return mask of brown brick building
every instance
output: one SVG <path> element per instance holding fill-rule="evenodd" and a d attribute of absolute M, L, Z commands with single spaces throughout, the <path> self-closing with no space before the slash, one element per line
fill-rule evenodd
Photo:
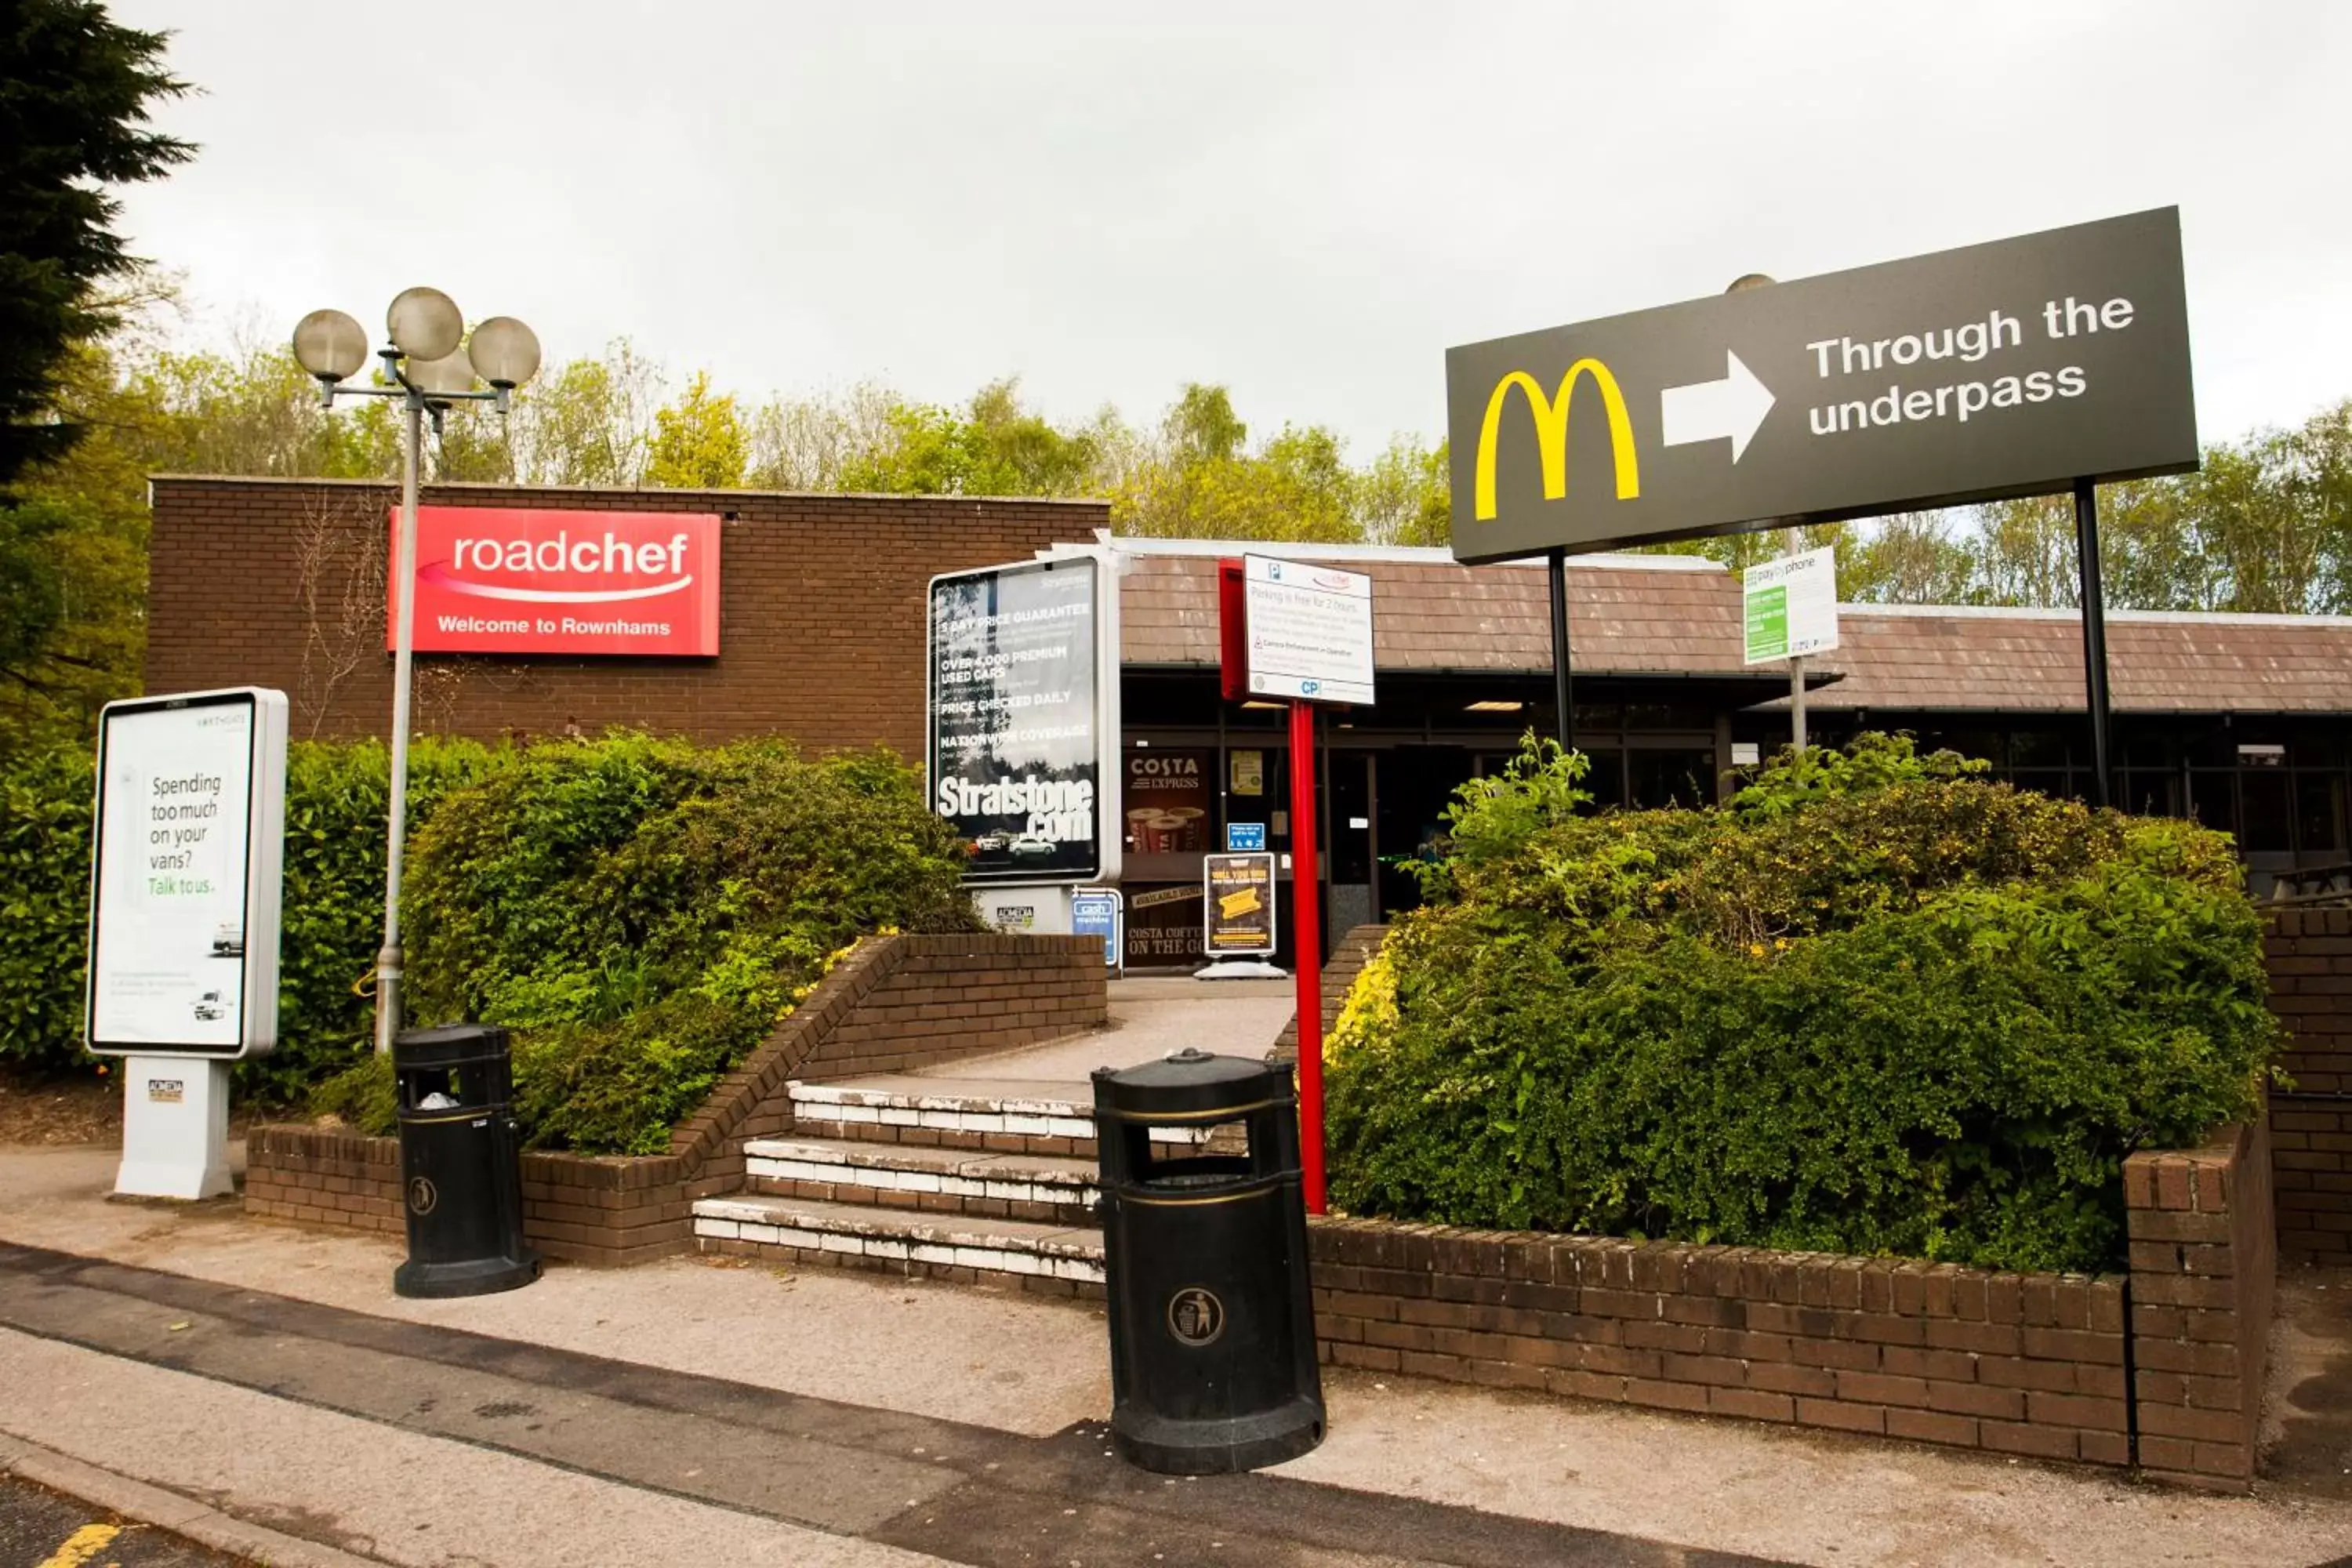
<path fill-rule="evenodd" d="M 884 743 L 914 759 L 924 744 L 925 584 L 937 573 L 1023 559 L 1049 545 L 1089 542 L 1110 521 L 1100 501 L 540 489 L 427 486 L 426 505 L 583 512 L 709 512 L 722 519 L 719 653 L 705 658 L 419 655 L 417 728 L 491 738 L 646 727 L 712 740 L 773 732 L 818 749 Z M 1544 572 L 1526 563 L 1460 568 L 1441 551 L 1285 546 L 1372 574 L 1380 689 L 1377 706 L 1327 714 L 1319 782 L 1329 931 L 1380 919 L 1418 900 L 1405 864 L 1432 834 L 1454 786 L 1507 756 L 1525 729 L 1552 730 Z M 2275 872 L 2352 859 L 2352 619 L 2110 613 L 2118 794 L 2134 809 L 2192 816 L 2237 835 L 2261 890 Z M 390 709 L 384 582 L 392 490 L 373 483 L 163 478 L 155 479 L 148 684 L 155 691 L 254 682 L 289 692 L 297 737 L 381 733 Z M 1130 845 L 1127 866 L 1131 960 L 1181 963 L 1198 953 L 1200 858 L 1234 821 L 1263 824 L 1271 847 L 1287 848 L 1288 787 L 1283 713 L 1270 702 L 1228 703 L 1218 694 L 1215 558 L 1238 547 L 1202 541 L 1122 541 L 1122 693 L 1129 801 L 1177 808 L 1193 826 L 1181 845 Z M 1654 555 L 1581 557 L 1570 570 L 1577 742 L 1593 759 L 1589 785 L 1601 805 L 1712 799 L 1733 767 L 1788 738 L 1786 672 L 1742 663 L 1739 583 L 1710 562 Z M 1850 605 L 1839 650 L 1813 660 L 1812 733 L 1831 743 L 1863 728 L 1900 730 L 1990 761 L 2000 774 L 2053 793 L 2089 793 L 2079 626 L 2071 612 Z"/>
<path fill-rule="evenodd" d="M 1054 542 L 1084 541 L 1108 521 L 1102 502 L 543 489 L 465 485 L 425 487 L 425 504 L 603 511 L 657 510 L 718 512 L 722 517 L 722 653 L 715 658 L 512 658 L 420 655 L 415 701 L 420 730 L 488 737 L 638 726 L 713 739 L 782 732 L 814 749 L 887 744 L 912 758 L 923 749 L 924 593 L 932 574 L 1024 558 Z M 391 664 L 385 650 L 385 569 L 393 488 L 374 483 L 164 478 L 154 479 L 147 686 L 157 692 L 243 683 L 281 688 L 291 696 L 296 738 L 383 733 L 391 707 Z"/>

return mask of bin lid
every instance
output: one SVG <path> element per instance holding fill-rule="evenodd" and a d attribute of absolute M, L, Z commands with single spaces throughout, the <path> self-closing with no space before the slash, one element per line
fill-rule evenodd
<path fill-rule="evenodd" d="M 1287 1065 L 1185 1048 L 1163 1058 L 1122 1069 L 1101 1068 L 1093 1073 L 1097 1110 L 1140 1119 L 1169 1118 L 1201 1120 L 1216 1113 L 1240 1114 L 1273 1103 L 1288 1103 L 1296 1100 L 1291 1070 Z"/>
<path fill-rule="evenodd" d="M 501 1026 L 467 1022 L 399 1032 L 394 1037 L 393 1053 L 394 1068 L 437 1068 L 509 1057 L 509 1031 Z"/>

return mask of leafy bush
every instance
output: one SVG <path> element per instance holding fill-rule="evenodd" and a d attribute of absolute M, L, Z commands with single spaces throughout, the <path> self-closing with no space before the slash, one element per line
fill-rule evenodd
<path fill-rule="evenodd" d="M 0 761 L 0 1059 L 49 1068 L 65 1065 L 79 1054 L 82 1025 L 94 784 L 91 755 L 78 747 L 24 751 Z"/>
<path fill-rule="evenodd" d="M 519 1107 L 532 1145 L 617 1153 L 667 1149 L 669 1129 L 761 1037 L 856 935 L 885 929 L 965 929 L 975 923 L 961 889 L 961 850 L 943 823 L 926 809 L 913 772 L 884 752 L 806 761 L 777 742 L 710 749 L 624 733 L 598 742 L 493 748 L 465 741 L 420 741 L 410 751 L 410 832 L 404 915 L 411 1022 L 478 1018 L 515 1027 Z M 311 1107 L 373 1131 L 391 1129 L 389 1066 L 372 1053 L 373 1004 L 365 992 L 381 937 L 387 750 L 368 742 L 295 745 L 289 752 L 278 1051 L 238 1067 L 237 1092 L 278 1105 L 312 1093 Z M 0 1058 L 59 1068 L 79 1057 L 92 789 L 89 755 L 74 748 L 8 758 L 0 781 Z"/>
<path fill-rule="evenodd" d="M 961 852 L 947 826 L 926 808 L 913 772 L 883 752 L 804 760 L 781 742 L 747 742 L 712 750 L 627 734 L 595 743 L 532 747 L 445 800 L 415 839 L 405 905 L 411 1016 L 419 1023 L 467 1017 L 515 1028 L 518 1111 L 530 1146 L 619 1153 L 666 1151 L 671 1126 L 785 1014 L 841 949 L 861 933 L 897 928 L 968 929 L 975 924 L 961 886 Z M 387 1126 L 389 1098 L 374 1086 L 382 1068 L 366 1062 L 317 1103 L 373 1130 Z"/>
<path fill-rule="evenodd" d="M 1784 756 L 1723 810 L 1575 816 L 1582 759 L 1532 743 L 1506 774 L 1467 784 L 1452 814 L 1452 856 L 1425 873 L 1433 903 L 1402 920 L 1350 999 L 1328 1053 L 1335 1199 L 1354 1210 L 1441 1221 L 1927 1258 L 2011 1268 L 2102 1268 L 2121 1255 L 2120 1160 L 2136 1148 L 2179 1144 L 2252 1110 L 2276 1030 L 2264 1006 L 2259 921 L 2225 838 L 2186 823 L 2126 818 L 1989 783 L 1957 757 L 1917 758 L 1906 741 L 1864 736 L 1850 752 Z"/>

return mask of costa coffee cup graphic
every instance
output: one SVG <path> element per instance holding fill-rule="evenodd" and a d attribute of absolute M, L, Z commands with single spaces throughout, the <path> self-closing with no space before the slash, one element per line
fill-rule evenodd
<path fill-rule="evenodd" d="M 1161 814 L 1159 808 L 1153 805 L 1129 809 L 1127 814 L 1128 825 L 1128 840 L 1129 847 L 1139 854 L 1154 852 L 1149 841 L 1149 828 L 1151 822 Z"/>
<path fill-rule="evenodd" d="M 1164 815 L 1174 821 L 1170 847 L 1173 851 L 1198 852 L 1205 847 L 1203 834 L 1205 813 L 1202 808 L 1184 806 L 1169 807 Z"/>

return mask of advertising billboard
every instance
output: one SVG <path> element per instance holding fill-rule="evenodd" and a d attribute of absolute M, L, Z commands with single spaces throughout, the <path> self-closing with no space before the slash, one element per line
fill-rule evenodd
<path fill-rule="evenodd" d="M 719 652 L 719 574 L 721 519 L 711 513 L 578 511 L 426 505 L 418 507 L 417 599 L 413 647 L 419 652 L 713 657 Z M 386 647 L 391 647 L 399 612 L 397 573 L 388 574 Z M 391 519 L 396 560 L 398 510 Z"/>
<path fill-rule="evenodd" d="M 100 717 L 85 1039 L 94 1053 L 235 1058 L 267 1053 L 276 1042 L 288 704 L 282 692 L 247 688 L 109 703 Z"/>
<path fill-rule="evenodd" d="M 935 808 L 970 846 L 967 881 L 1008 883 L 1089 882 L 1115 878 L 1120 825 L 1104 831 L 1119 801 L 1104 753 L 1116 739 L 1115 720 L 1108 710 L 1105 652 L 1106 592 L 1116 593 L 1106 563 L 1091 554 L 1074 554 L 936 577 L 929 587 L 928 780 Z"/>
<path fill-rule="evenodd" d="M 1208 956 L 1270 955 L 1276 952 L 1276 867 L 1271 853 L 1225 853 L 1205 856 L 1203 865 L 1204 926 L 1203 945 Z"/>
<path fill-rule="evenodd" d="M 2064 489 L 2079 479 L 2104 481 L 2190 469 L 2199 464 L 2178 208 L 2165 208 L 1454 348 L 1446 353 L 1454 556 L 1476 562 L 1830 521 Z"/>

